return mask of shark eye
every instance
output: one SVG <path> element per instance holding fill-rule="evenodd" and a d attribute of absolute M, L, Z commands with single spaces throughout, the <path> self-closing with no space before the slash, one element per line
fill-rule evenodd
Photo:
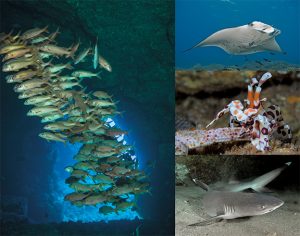
<path fill-rule="evenodd" d="M 263 204 L 261 207 L 261 209 L 265 209 L 266 208 Z"/>

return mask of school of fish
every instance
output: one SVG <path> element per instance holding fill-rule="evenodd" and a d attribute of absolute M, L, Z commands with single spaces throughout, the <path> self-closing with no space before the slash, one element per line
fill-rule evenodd
<path fill-rule="evenodd" d="M 58 28 L 54 33 L 49 33 L 47 26 L 43 28 L 34 28 L 18 34 L 8 33 L 0 33 L 0 54 L 2 58 L 2 72 L 10 73 L 5 78 L 7 83 L 15 83 L 14 90 L 18 95 L 18 99 L 24 99 L 24 105 L 32 106 L 26 115 L 40 117 L 41 123 L 45 123 L 44 130 L 39 136 L 48 141 L 79 143 L 83 144 L 79 151 L 74 157 L 77 162 L 72 166 L 68 166 L 64 169 L 71 175 L 64 181 L 75 191 L 65 196 L 65 200 L 70 201 L 73 205 L 80 206 L 91 205 L 99 207 L 99 213 L 106 215 L 136 209 L 136 196 L 140 194 L 149 193 L 150 188 L 146 173 L 138 169 L 137 160 L 133 160 L 130 154 L 134 152 L 133 146 L 124 144 L 119 138 L 128 132 L 119 128 L 113 127 L 111 118 L 119 113 L 111 96 L 104 91 L 95 91 L 87 93 L 81 82 L 85 79 L 101 79 L 100 74 L 105 70 L 112 73 L 112 68 L 108 61 L 98 54 L 98 37 L 94 48 L 86 48 L 79 50 L 80 44 L 79 42 L 68 47 L 60 47 L 55 40 L 60 33 Z M 92 68 L 96 70 L 98 66 L 100 71 L 78 70 L 74 67 L 86 60 L 92 54 Z"/>

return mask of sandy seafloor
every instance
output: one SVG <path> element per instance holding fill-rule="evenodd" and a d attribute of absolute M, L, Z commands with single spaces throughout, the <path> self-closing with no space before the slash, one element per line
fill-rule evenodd
<path fill-rule="evenodd" d="M 175 205 L 175 224 L 176 226 L 175 231 L 177 236 L 220 236 L 289 236 L 300 236 L 300 198 L 299 192 L 292 192 L 294 191 L 272 193 L 272 195 L 276 196 L 283 200 L 285 204 L 279 208 L 272 212 L 264 215 L 241 219 L 225 220 L 208 225 L 193 227 L 187 225 L 198 222 L 209 217 L 205 213 L 201 203 L 201 199 L 205 191 L 196 186 L 176 186 Z"/>

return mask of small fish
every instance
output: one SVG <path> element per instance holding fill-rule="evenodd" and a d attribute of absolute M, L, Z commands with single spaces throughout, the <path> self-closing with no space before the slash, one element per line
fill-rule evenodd
<path fill-rule="evenodd" d="M 66 58 L 70 57 L 73 58 L 74 56 L 74 54 L 77 48 L 77 45 L 76 45 L 72 47 L 72 46 L 68 48 L 60 47 L 52 44 L 48 44 L 40 47 L 40 50 L 47 53 L 51 53 L 52 55 L 61 56 L 65 56 Z"/>
<path fill-rule="evenodd" d="M 60 131 L 67 130 L 70 128 L 68 127 L 67 127 L 61 124 L 51 123 L 49 124 L 48 124 L 45 126 L 44 127 L 45 130 L 52 131 Z"/>
<path fill-rule="evenodd" d="M 86 113 L 87 111 L 87 107 L 83 99 L 82 100 L 82 96 L 79 93 L 75 92 L 73 92 L 73 96 L 76 106 L 77 106 L 81 109 L 83 113 Z"/>
<path fill-rule="evenodd" d="M 91 49 L 92 48 L 86 48 L 88 49 L 84 49 L 77 57 L 78 58 L 75 58 L 74 64 L 77 64 L 85 59 L 85 58 L 89 53 Z"/>
<path fill-rule="evenodd" d="M 27 90 L 21 93 L 18 97 L 20 99 L 24 99 L 39 95 L 48 93 L 47 90 L 48 89 L 42 88 L 33 88 L 35 89 Z"/>
<path fill-rule="evenodd" d="M 28 58 L 30 59 L 19 58 L 21 59 L 17 59 L 11 60 L 7 62 L 3 65 L 2 70 L 4 72 L 8 72 L 17 71 L 21 69 L 28 68 L 30 66 L 38 66 L 37 62 L 35 60 Z"/>
<path fill-rule="evenodd" d="M 270 62 L 272 61 L 266 58 L 262 58 L 266 61 L 269 62 Z"/>
<path fill-rule="evenodd" d="M 24 92 L 24 91 L 36 88 L 46 87 L 47 85 L 50 86 L 47 79 L 32 79 L 23 82 L 19 84 L 14 87 L 14 91 L 19 93 L 20 92 Z"/>
<path fill-rule="evenodd" d="M 103 214 L 104 215 L 108 215 L 112 213 L 116 213 L 115 209 L 113 207 L 107 206 L 103 206 L 99 208 L 99 213 Z"/>
<path fill-rule="evenodd" d="M 264 64 L 259 61 L 257 59 L 255 62 L 260 65 L 262 65 Z"/>
<path fill-rule="evenodd" d="M 62 113 L 57 107 L 53 106 L 47 106 L 45 107 L 36 107 L 31 109 L 27 114 L 27 116 L 43 116 L 43 115 L 55 112 Z"/>
<path fill-rule="evenodd" d="M 61 142 L 66 143 L 66 140 L 64 140 L 68 137 L 61 135 L 60 135 L 57 133 L 43 132 L 45 133 L 41 133 L 40 132 L 39 137 L 46 139 L 48 141 L 57 141 Z"/>
<path fill-rule="evenodd" d="M 64 69 L 69 69 L 69 70 L 73 69 L 73 68 L 70 63 L 65 63 L 67 64 L 58 64 L 48 67 L 47 67 L 45 71 L 50 73 L 54 73 L 62 71 Z"/>
<path fill-rule="evenodd" d="M 40 28 L 36 28 L 28 30 L 22 34 L 20 38 L 23 40 L 26 40 L 34 38 L 38 36 L 44 32 L 48 32 L 47 30 L 48 26 L 45 27 L 41 29 Z"/>
<path fill-rule="evenodd" d="M 90 193 L 82 193 L 72 192 L 74 193 L 67 194 L 64 198 L 64 200 L 73 201 L 71 202 L 75 201 L 79 201 L 82 200 L 90 195 Z"/>
<path fill-rule="evenodd" d="M 81 82 L 61 82 L 63 83 L 58 83 L 57 85 L 58 87 L 56 88 L 69 89 L 70 89 L 77 86 L 83 89 L 83 86 L 79 83 Z"/>
<path fill-rule="evenodd" d="M 83 201 L 85 205 L 95 205 L 99 203 L 101 203 L 107 201 L 107 196 L 101 193 L 97 193 L 99 194 L 92 195 L 84 199 Z M 100 185 L 99 188 L 101 188 Z"/>
<path fill-rule="evenodd" d="M 16 44 L 14 45 L 7 45 L 0 48 L 0 55 L 2 54 L 6 54 L 13 51 L 20 49 L 23 49 L 27 47 L 23 44 Z"/>
<path fill-rule="evenodd" d="M 97 69 L 98 63 L 97 59 L 98 61 L 98 48 L 97 44 L 98 40 L 98 36 L 97 38 L 94 50 L 93 64 L 93 68 L 96 69 Z"/>
<path fill-rule="evenodd" d="M 81 78 L 92 77 L 96 77 L 101 79 L 100 74 L 102 72 L 96 73 L 91 72 L 87 71 L 79 70 L 78 71 L 74 71 L 72 74 L 72 76 L 73 76 Z"/>
<path fill-rule="evenodd" d="M 50 114 L 52 115 L 48 115 L 44 116 L 42 120 L 41 119 L 41 123 L 46 123 L 56 121 L 58 119 L 62 118 L 64 115 L 62 113 L 54 112 L 52 113 Z"/>
<path fill-rule="evenodd" d="M 3 57 L 2 62 L 6 61 L 10 59 L 13 59 L 21 57 L 30 52 L 31 52 L 31 49 L 29 48 L 20 48 L 22 49 L 18 49 L 10 52 L 6 54 L 4 58 Z"/>
<path fill-rule="evenodd" d="M 99 61 L 100 67 L 101 67 L 110 72 L 112 72 L 112 68 L 111 65 L 106 61 L 108 60 L 106 60 L 101 56 L 99 56 Z"/>
<path fill-rule="evenodd" d="M 28 99 L 23 103 L 26 105 L 32 105 L 42 102 L 46 101 L 51 99 L 51 96 L 49 95 L 44 95 L 42 96 L 35 96 Z"/>
<path fill-rule="evenodd" d="M 74 169 L 74 168 L 70 166 L 66 166 L 68 167 L 65 167 L 65 171 L 69 173 L 71 173 Z"/>
<path fill-rule="evenodd" d="M 76 183 L 80 181 L 82 179 L 72 176 L 68 177 L 66 180 L 65 178 L 65 183 L 68 184 Z"/>
<path fill-rule="evenodd" d="M 122 202 L 116 203 L 116 211 L 126 211 L 126 210 L 131 208 L 137 205 L 136 204 L 135 202 L 130 202 L 124 201 Z"/>
<path fill-rule="evenodd" d="M 106 92 L 102 91 L 95 91 L 94 93 L 93 91 L 93 96 L 97 97 L 99 99 L 107 99 L 111 100 L 112 98 L 112 96 L 108 95 Z"/>
<path fill-rule="evenodd" d="M 104 107 L 115 106 L 115 103 L 107 100 L 90 100 L 89 99 L 88 104 L 95 107 Z"/>

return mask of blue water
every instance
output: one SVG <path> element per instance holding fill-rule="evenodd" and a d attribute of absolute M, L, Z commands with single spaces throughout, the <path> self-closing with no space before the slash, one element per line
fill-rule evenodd
<path fill-rule="evenodd" d="M 290 64 L 300 64 L 300 35 L 299 31 L 300 27 L 300 15 L 299 17 L 300 4 L 300 0 L 200 0 L 194 1 L 188 0 L 176 0 L 176 68 L 190 68 L 196 65 L 209 65 L 213 64 L 230 65 L 241 65 L 247 62 L 256 60 L 263 62 L 263 58 L 273 61 L 283 61 Z M 229 55 L 220 48 L 214 47 L 199 47 L 185 53 L 183 51 L 193 46 L 215 32 L 224 28 L 235 27 L 247 24 L 253 21 L 260 21 L 281 30 L 281 34 L 276 37 L 276 40 L 285 54 L 281 53 L 277 53 L 273 55 L 268 52 L 257 53 L 245 56 L 241 55 Z"/>

